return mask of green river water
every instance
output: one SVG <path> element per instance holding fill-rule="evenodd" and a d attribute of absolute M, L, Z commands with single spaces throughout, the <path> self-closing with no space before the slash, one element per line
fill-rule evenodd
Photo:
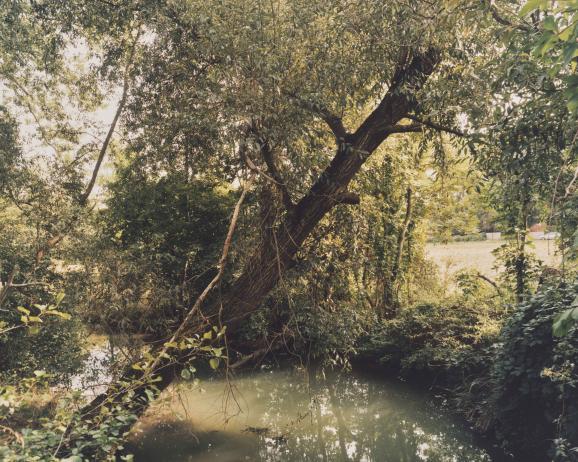
<path fill-rule="evenodd" d="M 503 461 L 476 444 L 467 429 L 433 404 L 427 393 L 413 391 L 407 385 L 348 374 L 338 374 L 315 380 L 305 371 L 273 371 L 269 370 L 244 375 L 229 382 L 222 380 L 203 381 L 198 384 L 181 383 L 155 408 L 153 415 L 143 419 L 134 433 L 129 448 L 135 455 L 135 462 L 224 462 L 258 461 L 262 462 L 333 461 L 371 462 L 449 461 L 462 462 Z"/>

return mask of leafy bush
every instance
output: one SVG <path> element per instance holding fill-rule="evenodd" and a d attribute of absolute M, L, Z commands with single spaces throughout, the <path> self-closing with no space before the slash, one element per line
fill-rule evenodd
<path fill-rule="evenodd" d="M 553 320 L 558 313 L 569 307 L 578 294 L 578 284 L 562 287 L 545 287 L 529 301 L 520 305 L 506 325 L 502 333 L 503 345 L 493 368 L 493 380 L 495 392 L 492 403 L 495 410 L 496 430 L 499 438 L 526 460 L 545 460 L 547 451 L 553 460 L 578 460 L 576 449 L 578 445 L 578 372 L 575 367 L 578 362 L 578 330 L 573 325 L 567 335 L 560 338 L 554 337 L 552 331 Z"/>
<path fill-rule="evenodd" d="M 451 239 L 455 242 L 468 242 L 483 241 L 487 240 L 485 234 L 479 233 L 475 234 L 457 235 L 456 235 Z"/>
<path fill-rule="evenodd" d="M 62 277 L 43 260 L 37 267 L 34 262 L 34 249 L 31 244 L 34 240 L 31 235 L 33 230 L 19 224 L 16 211 L 0 198 L 0 281 L 6 282 L 13 273 L 14 283 L 33 282 L 29 285 L 22 286 L 10 291 L 0 307 L 0 381 L 5 382 L 19 381 L 18 377 L 31 375 L 36 370 L 44 370 L 50 373 L 63 374 L 62 381 L 81 366 L 80 344 L 81 336 L 80 327 L 77 319 L 62 319 L 68 318 L 75 307 L 66 296 L 55 316 L 44 316 L 41 311 L 54 302 L 63 285 Z"/>
<path fill-rule="evenodd" d="M 221 184 L 199 179 L 191 179 L 179 173 L 158 177 L 130 162 L 128 166 L 120 169 L 117 180 L 109 185 L 110 194 L 106 209 L 100 213 L 98 225 L 101 231 L 84 249 L 85 259 L 93 268 L 89 272 L 92 287 L 86 287 L 83 318 L 88 324 L 108 332 L 137 333 L 159 333 L 170 329 L 180 318 L 215 274 L 215 269 L 227 229 L 234 193 Z M 81 287 L 84 274 L 80 274 L 76 285 Z"/>
<path fill-rule="evenodd" d="M 486 367 L 488 351 L 499 332 L 499 324 L 500 313 L 493 313 L 492 308 L 482 302 L 460 298 L 452 304 L 422 304 L 402 311 L 396 319 L 385 321 L 373 332 L 364 347 L 364 354 L 379 358 L 384 365 L 398 368 L 403 375 L 416 375 L 431 379 L 435 376 L 439 383 L 456 386 L 472 374 L 477 374 Z"/>

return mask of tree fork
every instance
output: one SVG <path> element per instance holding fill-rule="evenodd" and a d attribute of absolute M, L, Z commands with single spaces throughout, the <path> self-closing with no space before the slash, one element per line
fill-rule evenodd
<path fill-rule="evenodd" d="M 274 230 L 275 246 L 271 246 L 267 239 L 263 240 L 254 251 L 241 274 L 221 300 L 211 305 L 207 316 L 187 316 L 187 329 L 178 329 L 186 333 L 197 332 L 208 324 L 220 324 L 227 327 L 228 334 L 232 334 L 242 321 L 258 308 L 286 271 L 291 267 L 294 257 L 305 240 L 325 215 L 348 195 L 348 186 L 355 175 L 370 156 L 391 133 L 390 127 L 394 126 L 417 107 L 415 93 L 420 90 L 440 60 L 440 53 L 433 48 L 421 53 L 405 52 L 399 62 L 388 90 L 378 105 L 353 134 L 347 133 L 338 141 L 336 153 L 329 165 L 304 197 L 291 208 Z M 76 418 L 84 421 L 95 415 L 104 403 L 111 402 L 120 406 L 128 406 L 123 399 L 129 390 L 123 391 L 114 383 L 109 389 L 86 406 Z M 159 382 L 155 383 L 157 395 L 168 387 L 181 370 L 188 357 L 184 355 L 174 360 L 159 357 L 157 362 Z M 141 403 L 132 413 L 139 417 L 146 411 L 151 400 L 145 399 L 149 384 L 139 379 L 143 374 L 130 368 L 123 375 L 123 380 L 137 382 L 130 390 L 134 397 L 131 401 Z M 127 423 L 122 430 L 127 431 L 132 427 L 132 423 Z M 67 455 L 67 449 L 59 451 L 60 455 Z M 155 351 L 162 352 L 162 346 Z M 71 447 L 72 440 L 65 447 Z"/>

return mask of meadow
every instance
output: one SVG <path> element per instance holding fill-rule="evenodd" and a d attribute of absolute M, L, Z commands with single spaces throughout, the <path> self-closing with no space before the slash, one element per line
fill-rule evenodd
<path fill-rule="evenodd" d="M 430 243 L 426 244 L 426 253 L 439 267 L 440 274 L 444 280 L 448 280 L 458 272 L 467 269 L 475 269 L 485 276 L 493 278 L 499 274 L 501 268 L 496 268 L 495 258 L 492 251 L 504 244 L 505 240 L 488 240 L 486 241 L 464 242 L 454 242 L 446 244 Z M 534 254 L 548 266 L 557 266 L 561 260 L 561 256 L 557 249 L 556 241 L 535 240 L 530 243 L 530 251 Z"/>

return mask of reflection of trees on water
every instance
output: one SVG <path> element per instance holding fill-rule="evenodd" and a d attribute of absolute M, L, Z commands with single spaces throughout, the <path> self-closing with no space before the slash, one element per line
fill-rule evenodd
<path fill-rule="evenodd" d="M 465 460 L 473 462 L 490 460 L 484 452 L 464 441 L 464 436 L 450 423 L 436 417 L 435 413 L 423 403 L 376 382 L 359 380 L 354 377 L 343 375 L 319 381 L 310 374 L 309 385 L 306 380 L 298 381 L 292 375 L 286 381 L 280 380 L 273 387 L 259 388 L 259 380 L 254 383 L 260 400 L 271 403 L 261 418 L 261 425 L 269 429 L 268 435 L 260 437 L 257 460 L 270 462 L 287 461 L 409 462 L 426 460 L 430 462 L 461 461 Z M 284 436 L 281 442 L 273 440 L 272 435 Z M 288 415 L 294 416 L 294 424 L 287 424 Z"/>
<path fill-rule="evenodd" d="M 237 424 L 236 428 L 203 425 L 203 430 L 197 432 L 198 442 L 192 440 L 190 434 L 175 427 L 165 432 L 150 428 L 139 440 L 141 448 L 136 455 L 137 462 L 164 460 L 174 462 L 237 462 L 243 460 L 262 462 L 449 462 L 485 462 L 491 460 L 483 451 L 470 444 L 466 436 L 418 397 L 399 386 L 361 379 L 348 375 L 336 375 L 322 380 L 319 375 L 275 372 L 245 377 L 237 381 L 241 399 L 245 400 L 252 416 L 247 420 L 245 429 L 240 431 L 244 424 Z M 191 415 L 204 403 L 191 401 Z M 213 383 L 214 391 L 223 385 Z M 198 398 L 208 403 L 206 396 Z"/>

